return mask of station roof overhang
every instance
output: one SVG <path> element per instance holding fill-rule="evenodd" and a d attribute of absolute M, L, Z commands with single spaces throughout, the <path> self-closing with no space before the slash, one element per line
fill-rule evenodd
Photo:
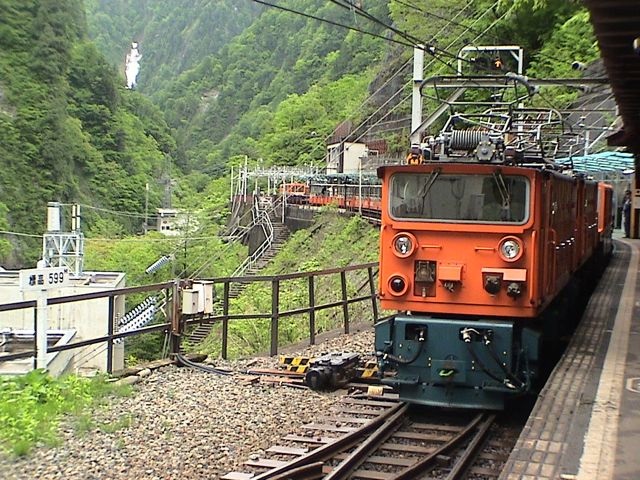
<path fill-rule="evenodd" d="M 608 140 L 610 146 L 626 147 L 635 156 L 635 172 L 640 164 L 640 5 L 638 0 L 583 0 L 591 15 L 591 19 L 611 88 L 614 95 L 623 124 L 622 129 L 611 135 Z"/>

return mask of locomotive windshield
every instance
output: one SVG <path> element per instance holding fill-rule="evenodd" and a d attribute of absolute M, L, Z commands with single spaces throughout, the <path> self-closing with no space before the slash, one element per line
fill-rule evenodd
<path fill-rule="evenodd" d="M 437 170 L 427 174 L 407 173 L 396 173 L 391 177 L 390 194 L 390 215 L 397 219 L 483 223 L 511 223 L 522 224 L 528 220 L 529 202 L 529 182 L 526 177 L 503 175 L 498 172 L 491 174 L 442 174 Z"/>

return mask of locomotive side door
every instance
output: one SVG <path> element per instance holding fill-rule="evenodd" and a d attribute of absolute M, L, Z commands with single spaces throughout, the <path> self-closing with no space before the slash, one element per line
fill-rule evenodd
<path fill-rule="evenodd" d="M 542 293 L 545 298 L 553 294 L 555 287 L 555 280 L 556 252 L 557 234 L 553 227 L 553 218 L 556 213 L 554 207 L 554 200 L 553 181 L 549 175 L 543 175 L 541 194 L 541 223 L 543 242 L 542 261 L 538 268 L 542 270 L 543 284 Z"/>

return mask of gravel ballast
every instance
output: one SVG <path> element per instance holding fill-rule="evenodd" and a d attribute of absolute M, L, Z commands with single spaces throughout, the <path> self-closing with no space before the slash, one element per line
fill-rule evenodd
<path fill-rule="evenodd" d="M 155 371 L 134 386 L 134 393 L 130 397 L 116 398 L 92 412 L 91 428 L 83 430 L 77 428 L 73 419 L 63 421 L 61 445 L 51 448 L 37 446 L 26 458 L 15 458 L 0 453 L 0 479 L 191 479 L 216 479 L 233 470 L 243 470 L 242 463 L 252 456 L 261 456 L 262 452 L 286 434 L 300 432 L 300 426 L 327 412 L 344 392 L 322 393 L 282 386 L 261 384 L 244 385 L 232 376 L 221 376 L 183 367 L 169 366 Z M 340 336 L 316 346 L 300 349 L 300 355 L 316 355 L 332 351 L 348 351 L 368 355 L 373 349 L 373 327 L 362 332 Z M 216 362 L 217 366 L 229 367 L 236 371 L 244 371 L 249 361 Z M 252 363 L 254 367 L 276 366 L 277 358 L 262 358 Z"/>

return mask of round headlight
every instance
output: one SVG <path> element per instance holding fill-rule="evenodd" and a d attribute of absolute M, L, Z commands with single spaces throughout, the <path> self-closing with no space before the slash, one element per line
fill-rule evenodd
<path fill-rule="evenodd" d="M 395 296 L 400 296 L 406 293 L 408 286 L 407 280 L 401 275 L 393 275 L 388 282 L 390 293 Z"/>
<path fill-rule="evenodd" d="M 412 234 L 406 233 L 398 233 L 393 239 L 393 247 L 394 253 L 398 256 L 403 258 L 411 255 L 415 249 L 417 242 L 415 238 Z"/>
<path fill-rule="evenodd" d="M 518 260 L 522 256 L 523 252 L 523 247 L 522 243 L 518 238 L 514 237 L 505 237 L 500 243 L 498 251 L 502 259 L 506 261 L 512 262 Z"/>

